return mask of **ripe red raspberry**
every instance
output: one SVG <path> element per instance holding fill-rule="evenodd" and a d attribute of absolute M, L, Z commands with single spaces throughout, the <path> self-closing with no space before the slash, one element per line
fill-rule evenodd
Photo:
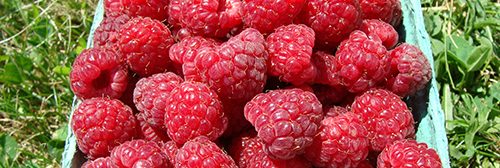
<path fill-rule="evenodd" d="M 169 160 L 171 165 L 175 165 L 176 162 L 175 161 L 176 156 L 179 149 L 179 148 L 175 142 L 173 141 L 167 141 L 169 142 L 162 143 L 161 146 L 163 152 L 165 153 Z"/>
<path fill-rule="evenodd" d="M 314 31 L 310 28 L 304 25 L 296 25 L 292 24 L 290 25 L 284 26 L 277 28 L 275 32 L 269 35 L 266 40 L 266 47 L 269 53 L 268 68 L 268 73 L 274 76 L 278 76 L 282 81 L 289 82 L 295 85 L 301 85 L 305 83 L 312 83 L 316 76 L 317 71 L 311 61 L 311 57 L 315 39 Z"/>
<path fill-rule="evenodd" d="M 328 117 L 323 120 L 319 129 L 319 133 L 314 137 L 313 144 L 306 148 L 306 152 L 304 156 L 313 163 L 314 166 L 321 167 L 356 167 L 361 162 L 365 160 L 368 155 L 369 149 L 369 139 L 366 137 L 367 131 L 358 115 L 353 113 L 345 113 L 335 117 Z"/>
<path fill-rule="evenodd" d="M 120 31 L 119 46 L 121 53 L 127 58 L 127 62 L 132 70 L 143 76 L 148 76 L 157 73 L 164 72 L 167 68 L 170 61 L 168 57 L 168 52 L 170 47 L 174 42 L 169 29 L 161 22 L 147 17 L 135 17 L 124 25 L 122 27 Z"/>
<path fill-rule="evenodd" d="M 141 137 L 141 138 L 147 141 L 160 142 L 166 142 L 170 140 L 170 139 L 168 136 L 166 131 L 162 129 L 151 127 L 144 116 L 144 113 L 140 113 L 136 115 L 136 117 L 139 123 L 141 132 L 140 131 Z"/>
<path fill-rule="evenodd" d="M 330 117 L 336 117 L 342 114 L 348 113 L 349 111 L 346 107 L 331 105 L 333 106 L 328 106 L 323 108 L 324 116 L 325 118 Z"/>
<path fill-rule="evenodd" d="M 175 168 L 189 168 L 212 167 L 233 168 L 237 168 L 237 167 L 233 159 L 228 155 L 214 143 L 210 141 L 210 139 L 204 136 L 200 136 L 196 138 L 185 143 L 183 147 L 179 149 L 175 159 L 176 161 Z"/>
<path fill-rule="evenodd" d="M 95 97 L 102 97 L 119 98 L 127 88 L 128 78 L 128 71 L 123 62 L 119 59 L 120 57 L 113 51 L 103 48 L 91 48 L 83 51 L 74 61 L 72 70 L 70 73 L 70 78 L 71 88 L 77 97 L 84 99 Z"/>
<path fill-rule="evenodd" d="M 361 162 L 360 162 L 357 167 L 358 168 L 375 168 L 371 165 L 370 160 L 365 160 Z"/>
<path fill-rule="evenodd" d="M 389 49 L 393 48 L 398 42 L 399 37 L 397 32 L 392 25 L 389 24 L 380 20 L 372 19 L 366 19 L 368 20 L 363 20 L 360 30 L 364 32 L 372 39 L 379 39 L 386 48 Z"/>
<path fill-rule="evenodd" d="M 229 152 L 240 168 L 260 168 L 264 167 L 281 168 L 304 168 L 311 167 L 311 164 L 306 160 L 300 156 L 295 157 L 291 159 L 287 160 L 274 159 L 270 157 L 264 152 L 263 147 L 264 145 L 261 139 L 255 137 L 255 133 L 250 133 L 249 135 L 245 134 L 236 138 L 233 140 L 229 149 Z"/>
<path fill-rule="evenodd" d="M 246 27 L 254 28 L 265 34 L 273 32 L 274 29 L 283 25 L 291 24 L 294 19 L 299 13 L 305 4 L 307 0 L 291 0 L 277 1 L 255 0 L 243 0 L 242 10 L 243 22 Z"/>
<path fill-rule="evenodd" d="M 264 45 L 264 37 L 255 29 L 249 28 L 236 35 L 220 46 L 214 48 L 210 47 L 204 47 L 197 50 L 197 54 L 192 62 L 187 62 L 184 60 L 183 70 L 186 80 L 191 80 L 205 83 L 209 85 L 212 90 L 216 91 L 220 98 L 223 99 L 245 102 L 251 99 L 257 94 L 262 92 L 266 81 L 266 64 L 267 54 Z"/>
<path fill-rule="evenodd" d="M 319 84 L 330 85 L 334 86 L 340 84 L 340 81 L 338 75 L 339 67 L 336 60 L 335 56 L 325 52 L 321 51 L 318 51 L 312 54 L 312 62 L 314 66 L 315 66 L 317 70 L 317 74 L 315 79 L 314 82 Z"/>
<path fill-rule="evenodd" d="M 143 17 L 149 17 L 161 21 L 166 21 L 168 17 L 168 8 L 169 0 L 105 0 L 105 9 L 106 13 L 116 12 L 128 15 L 132 17 L 142 16 Z"/>
<path fill-rule="evenodd" d="M 113 168 L 113 164 L 110 157 L 100 157 L 102 158 L 98 158 L 95 160 L 89 160 L 84 163 L 81 168 Z"/>
<path fill-rule="evenodd" d="M 103 47 L 107 48 L 112 49 L 115 51 L 119 51 L 118 43 L 119 35 L 119 31 L 121 28 L 121 26 L 128 22 L 131 18 L 127 15 L 123 15 L 118 13 L 111 13 L 113 14 L 108 14 L 100 24 L 98 28 L 95 30 L 93 39 L 93 43 L 95 47 Z"/>
<path fill-rule="evenodd" d="M 195 0 L 186 0 L 179 4 L 180 10 L 180 14 L 175 13 L 179 16 L 179 20 L 180 24 L 183 28 L 187 28 L 195 35 L 200 35 L 206 37 L 226 37 L 229 32 L 235 27 L 236 27 L 242 23 L 242 17 L 240 12 L 241 8 L 241 0 L 207 0 L 203 1 Z"/>
<path fill-rule="evenodd" d="M 407 139 L 397 141 L 386 147 L 378 157 L 377 167 L 382 168 L 403 167 L 436 168 L 441 168 L 442 164 L 438 154 L 434 149 L 430 148 L 424 143 L 419 143 L 414 140 L 405 140 Z"/>
<path fill-rule="evenodd" d="M 362 13 L 364 18 L 362 19 L 374 19 L 381 20 L 392 25 L 393 26 L 397 26 L 401 23 L 402 15 L 401 4 L 399 0 L 359 0 L 360 5 Z"/>
<path fill-rule="evenodd" d="M 419 48 L 410 44 L 404 43 L 390 51 L 391 63 L 391 70 L 387 81 L 386 88 L 400 96 L 407 96 L 415 94 L 419 90 L 424 89 L 427 84 L 431 78 L 432 72 L 431 66 L 427 59 Z"/>
<path fill-rule="evenodd" d="M 226 130 L 228 122 L 227 116 L 225 116 L 219 98 L 216 93 L 209 88 L 206 84 L 197 82 L 187 81 L 179 85 L 172 90 L 168 99 L 164 102 L 166 105 L 165 123 L 169 137 L 178 144 L 183 144 L 188 141 L 199 136 L 206 136 L 212 141 L 217 139 Z"/>
<path fill-rule="evenodd" d="M 155 128 L 158 128 L 164 130 L 167 128 L 164 125 L 165 107 L 167 106 L 166 101 L 170 96 L 171 91 L 183 81 L 179 76 L 170 72 L 164 73 L 156 74 L 146 78 L 142 78 L 136 85 L 134 92 L 134 102 L 138 110 L 143 113 L 146 120 L 148 124 Z"/>
<path fill-rule="evenodd" d="M 395 94 L 386 90 L 378 89 L 376 90 L 371 90 L 356 98 L 351 107 L 352 112 L 360 115 L 363 122 L 368 131 L 367 135 L 370 140 L 371 145 L 370 149 L 374 151 L 381 151 L 385 147 L 395 141 L 408 138 L 414 138 L 415 132 L 414 125 L 415 123 L 412 114 L 405 103 Z"/>
<path fill-rule="evenodd" d="M 347 38 L 352 31 L 357 29 L 361 25 L 362 17 L 361 11 L 359 5 L 358 0 L 309 0 L 298 17 L 299 20 L 313 29 L 316 34 L 316 46 L 330 50 L 338 46 L 338 45 L 343 39 Z"/>
<path fill-rule="evenodd" d="M 114 165 L 118 168 L 134 168 L 138 167 L 159 168 L 166 168 L 173 167 L 168 159 L 168 158 L 164 152 L 162 152 L 162 148 L 155 142 L 142 140 L 133 140 L 124 143 L 114 148 L 111 154 L 111 159 Z"/>
<path fill-rule="evenodd" d="M 111 149 L 116 146 L 135 137 L 138 132 L 138 124 L 130 108 L 118 100 L 105 98 L 85 99 L 76 109 L 72 117 L 71 125 L 77 139 L 78 146 L 82 152 L 92 159 L 100 157 L 105 157 L 109 155 Z"/>
<path fill-rule="evenodd" d="M 179 19 L 181 15 L 181 9 L 182 1 L 180 0 L 170 0 L 168 7 L 168 23 L 173 26 L 176 27 L 180 27 L 180 23 Z"/>
<path fill-rule="evenodd" d="M 290 159 L 303 153 L 305 148 L 311 145 L 313 138 L 316 134 L 321 121 L 323 117 L 322 113 L 322 105 L 313 93 L 297 89 L 286 89 L 284 90 L 273 90 L 267 93 L 261 93 L 254 97 L 251 101 L 247 103 L 244 110 L 245 116 L 256 129 L 259 137 L 263 140 L 266 152 L 276 158 L 283 159 Z"/>
<path fill-rule="evenodd" d="M 323 105 L 339 104 L 346 100 L 349 96 L 349 94 L 346 89 L 342 86 L 338 85 L 333 86 L 323 85 L 313 85 L 313 89 L 315 94 L 322 104 Z"/>
<path fill-rule="evenodd" d="M 178 43 L 172 45 L 169 52 L 169 56 L 173 63 L 180 64 L 182 65 L 185 62 L 193 62 L 197 54 L 197 50 L 200 48 L 205 47 L 214 47 L 219 45 L 220 44 L 216 41 L 212 39 L 208 38 L 204 38 L 200 36 L 196 36 L 192 37 L 188 37 L 183 39 Z"/>
<path fill-rule="evenodd" d="M 346 86 L 349 91 L 354 93 L 358 93 L 366 91 L 374 87 L 380 83 L 383 82 L 390 67 L 389 64 L 390 59 L 387 53 L 387 49 L 380 42 L 369 37 L 362 31 L 357 30 L 350 34 L 348 39 L 342 42 L 337 51 L 336 56 L 337 62 L 339 66 L 339 74 L 342 85 Z"/>

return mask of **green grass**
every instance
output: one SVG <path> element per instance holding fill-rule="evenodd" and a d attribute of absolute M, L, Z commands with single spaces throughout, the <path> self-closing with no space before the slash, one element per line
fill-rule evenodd
<path fill-rule="evenodd" d="M 58 0 L 36 1 L 20 0 L 16 1 L 0 0 L 0 151 L 0 167 L 59 167 L 66 134 L 67 116 L 70 110 L 73 95 L 69 89 L 68 76 L 73 59 L 85 46 L 92 19 L 96 1 L 74 0 Z M 440 84 L 441 98 L 447 122 L 446 126 L 450 143 L 450 155 L 453 167 L 500 167 L 500 120 L 499 115 L 500 83 L 499 85 L 500 61 L 498 56 L 500 37 L 499 2 L 484 0 L 447 0 L 423 0 L 424 14 L 426 21 L 426 27 L 432 39 L 433 50 L 436 61 L 437 79 Z"/>
<path fill-rule="evenodd" d="M 84 0 L 73 0 L 65 1 L 61 0 L 33 1 L 24 0 L 20 1 L 0 0 L 0 50 L 0 167 L 16 167 L 20 166 L 33 167 L 57 167 L 61 158 L 66 132 L 67 115 L 70 110 L 73 94 L 69 88 L 68 75 L 73 59 L 85 46 L 95 4 Z"/>

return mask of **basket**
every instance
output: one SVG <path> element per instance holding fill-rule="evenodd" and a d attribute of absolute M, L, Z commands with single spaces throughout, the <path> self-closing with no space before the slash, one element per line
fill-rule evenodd
<path fill-rule="evenodd" d="M 433 77 L 428 88 L 405 100 L 412 111 L 415 117 L 417 124 L 416 141 L 427 143 L 429 147 L 436 149 L 441 159 L 443 168 L 450 168 L 448 149 L 448 143 L 446 135 L 444 115 L 441 107 L 435 74 L 433 72 Z M 434 64 L 429 37 L 425 29 L 421 5 L 420 1 L 414 0 L 401 0 L 403 15 L 403 20 L 402 25 L 398 30 L 401 39 L 408 43 L 418 46 L 423 52 L 433 68 Z M 62 158 L 62 167 L 67 168 L 80 167 L 85 161 L 84 155 L 77 149 L 76 139 L 71 127 L 68 123 L 68 133 Z M 104 18 L 104 9 L 103 0 L 99 0 L 90 32 L 87 43 L 87 48 L 92 48 L 93 33 Z M 80 101 L 75 97 L 73 101 L 72 110 L 68 121 L 71 122 L 71 117 L 75 109 Z"/>

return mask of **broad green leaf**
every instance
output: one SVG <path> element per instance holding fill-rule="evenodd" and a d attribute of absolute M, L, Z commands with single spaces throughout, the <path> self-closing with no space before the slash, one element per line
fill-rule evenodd
<path fill-rule="evenodd" d="M 437 55 L 445 51 L 446 48 L 445 47 L 444 43 L 439 40 L 432 38 L 431 37 L 432 48 L 433 54 L 436 55 Z"/>
<path fill-rule="evenodd" d="M 18 55 L 15 59 L 16 62 L 18 67 L 23 71 L 31 72 L 29 71 L 33 70 L 33 63 L 31 59 L 22 55 Z"/>
<path fill-rule="evenodd" d="M 461 36 L 455 35 L 456 34 L 447 37 L 447 46 L 450 51 L 453 52 L 457 59 L 457 61 L 460 61 L 463 65 L 467 66 L 466 62 L 470 52 L 475 48 L 471 45 L 473 43 L 469 41 L 468 41 Z"/>
<path fill-rule="evenodd" d="M 14 138 L 8 135 L 4 134 L 0 135 L 0 151 L 1 161 L 5 163 L 15 158 L 17 154 L 18 148 L 18 144 Z"/>
<path fill-rule="evenodd" d="M 490 89 L 489 94 L 498 101 L 500 100 L 500 82 L 495 82 L 497 83 L 494 83 L 492 87 Z"/>
<path fill-rule="evenodd" d="M 9 63 L 4 66 L 4 71 L 1 75 L 0 73 L 0 81 L 2 82 L 9 83 L 18 84 L 22 82 L 22 78 L 16 66 L 17 65 L 11 64 L 13 63 Z"/>
<path fill-rule="evenodd" d="M 0 61 L 5 61 L 9 60 L 9 56 L 5 55 L 0 55 Z"/>
<path fill-rule="evenodd" d="M 63 76 L 68 76 L 70 74 L 71 68 L 64 66 L 57 66 L 52 70 L 57 74 Z"/>
<path fill-rule="evenodd" d="M 59 129 L 52 133 L 52 140 L 62 141 L 64 142 L 66 138 L 67 134 L 67 124 L 63 124 L 65 125 L 62 125 Z"/>
<path fill-rule="evenodd" d="M 492 56 L 492 52 L 493 48 L 492 44 L 487 39 L 483 38 L 480 39 L 481 45 L 473 49 L 470 54 L 467 60 L 468 70 L 469 72 L 476 71 L 483 67 L 488 59 L 489 58 Z"/>

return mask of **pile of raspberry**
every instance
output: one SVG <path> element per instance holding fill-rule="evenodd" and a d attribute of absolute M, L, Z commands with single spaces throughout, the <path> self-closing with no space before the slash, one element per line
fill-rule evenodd
<path fill-rule="evenodd" d="M 415 140 L 416 123 L 411 110 L 403 100 L 410 96 L 425 93 L 432 73 L 430 64 L 420 49 L 412 44 L 402 43 L 395 28 L 401 23 L 401 3 L 396 0 L 296 0 L 273 1 L 253 0 L 145 0 L 141 1 L 105 0 L 106 17 L 94 34 L 93 48 L 84 50 L 75 60 L 70 76 L 71 88 L 80 101 L 71 118 L 71 126 L 76 137 L 78 146 L 88 160 L 82 167 L 91 168 L 173 167 L 180 168 L 216 167 L 295 168 L 322 167 L 442 167 L 437 151 Z"/>

